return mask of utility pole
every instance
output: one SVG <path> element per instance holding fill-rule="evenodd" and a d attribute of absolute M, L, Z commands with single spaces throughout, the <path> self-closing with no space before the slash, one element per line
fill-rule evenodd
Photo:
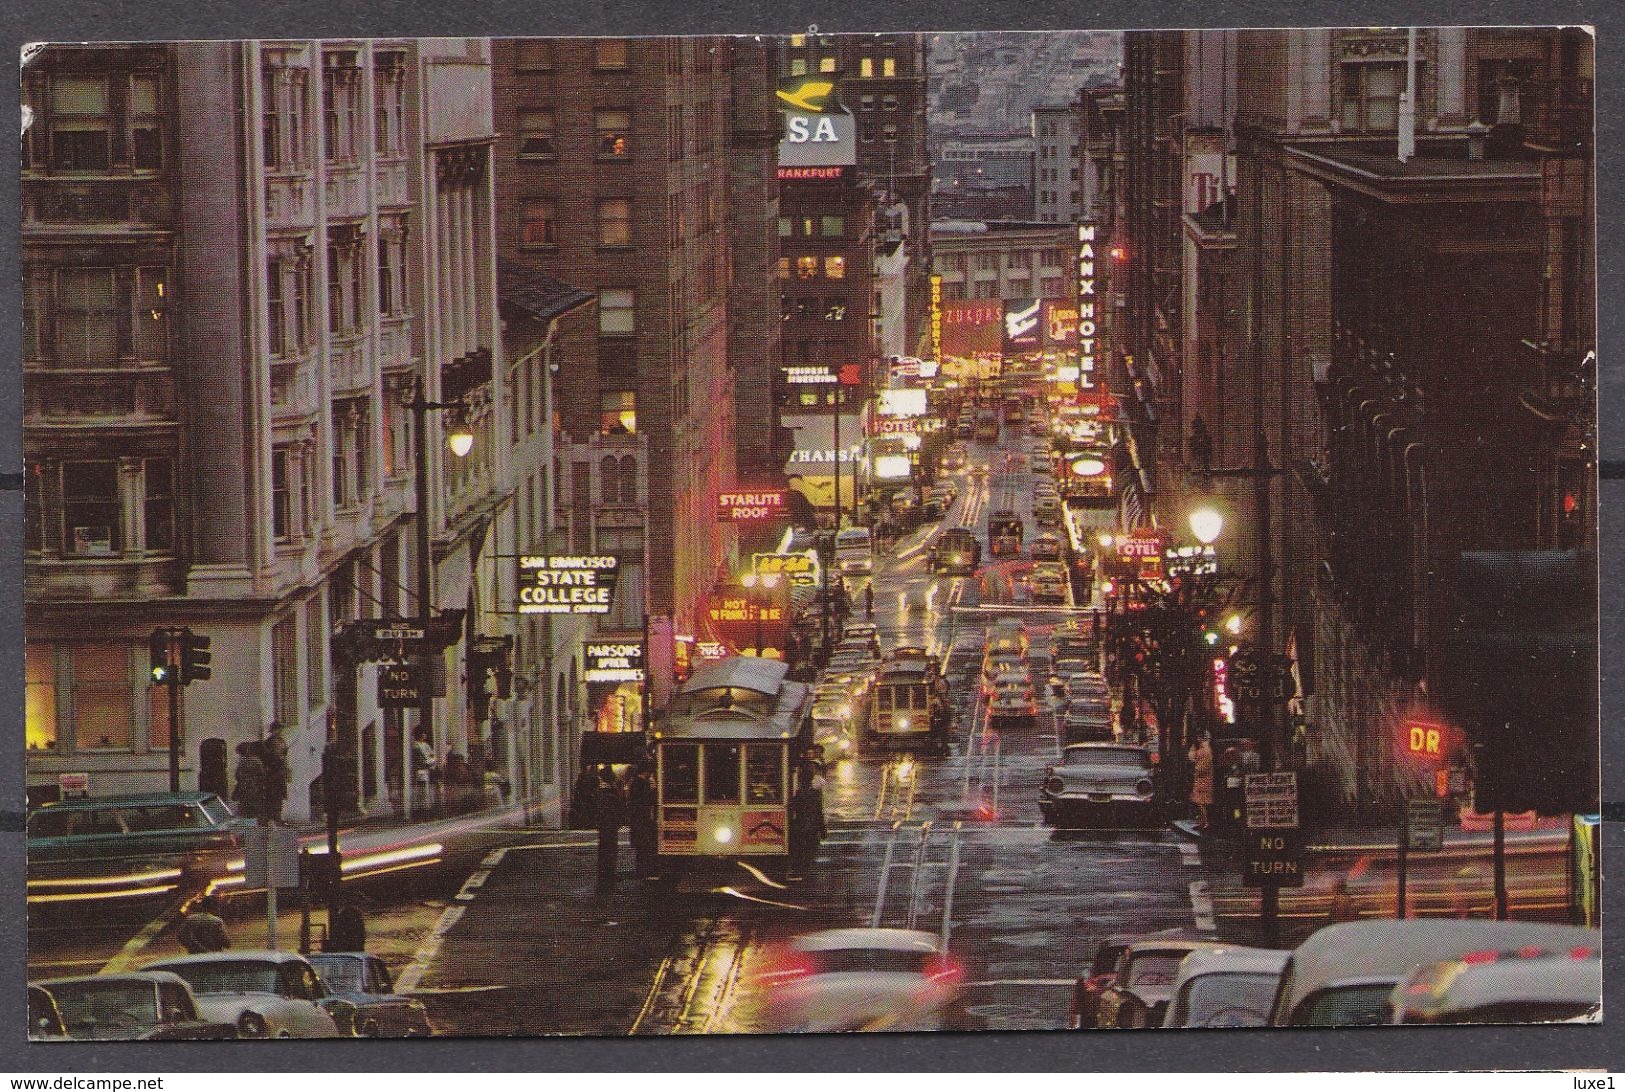
<path fill-rule="evenodd" d="M 415 452 L 415 546 L 418 628 L 426 635 L 420 658 L 419 700 L 416 732 L 426 733 L 430 747 L 434 748 L 433 711 L 433 683 L 428 661 L 432 644 L 427 640 L 432 614 L 432 577 L 428 499 L 428 464 L 427 417 L 431 404 L 425 399 L 423 383 L 420 379 L 409 407 L 413 415 L 413 437 Z M 402 787 L 405 817 L 411 819 L 413 781 Z M 410 749 L 413 741 L 406 740 L 403 732 L 403 745 Z"/>

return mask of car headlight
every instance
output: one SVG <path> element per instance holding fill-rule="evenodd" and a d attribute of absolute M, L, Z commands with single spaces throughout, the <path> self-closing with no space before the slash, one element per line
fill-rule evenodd
<path fill-rule="evenodd" d="M 1135 783 L 1135 791 L 1140 795 L 1149 795 L 1154 789 L 1154 784 L 1150 778 L 1142 778 Z"/>

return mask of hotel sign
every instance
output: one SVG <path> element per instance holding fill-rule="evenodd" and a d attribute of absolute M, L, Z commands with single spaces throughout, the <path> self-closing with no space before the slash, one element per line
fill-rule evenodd
<path fill-rule="evenodd" d="M 786 383 L 793 385 L 835 385 L 838 381 L 839 377 L 835 368 L 827 365 L 790 365 L 781 368 Z"/>
<path fill-rule="evenodd" d="M 611 555 L 520 555 L 517 559 L 518 612 L 522 614 L 555 614 L 578 615 L 607 614 L 611 608 L 618 570 L 619 559 Z"/>
<path fill-rule="evenodd" d="M 1104 355 L 1104 348 L 1098 336 L 1095 275 L 1095 246 L 1098 227 L 1093 221 L 1078 224 L 1077 279 L 1077 318 L 1078 374 L 1074 380 L 1080 390 L 1095 390 L 1094 374 L 1096 370 L 1096 360 Z"/>
<path fill-rule="evenodd" d="M 940 274 L 932 274 L 930 278 L 930 331 L 932 359 L 939 362 L 942 358 L 942 278 Z"/>

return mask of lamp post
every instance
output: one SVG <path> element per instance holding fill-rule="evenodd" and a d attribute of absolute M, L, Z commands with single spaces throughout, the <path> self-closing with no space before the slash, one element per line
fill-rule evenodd
<path fill-rule="evenodd" d="M 420 381 L 413 387 L 413 395 L 406 407 L 413 415 L 413 439 L 415 451 L 415 502 L 418 627 L 424 634 L 420 664 L 418 718 L 417 730 L 427 733 L 430 746 L 434 746 L 433 715 L 433 688 L 428 666 L 434 647 L 430 639 L 432 615 L 432 568 L 430 554 L 430 519 L 427 500 L 429 467 L 426 437 L 428 412 L 463 408 L 460 402 L 432 402 L 424 397 L 424 383 Z M 448 447 L 458 458 L 465 457 L 472 449 L 474 438 L 472 432 L 462 423 L 448 435 Z M 402 788 L 404 818 L 410 819 L 412 812 L 412 786 L 409 780 Z M 410 753 L 411 741 L 405 739 L 403 731 L 402 748 Z"/>

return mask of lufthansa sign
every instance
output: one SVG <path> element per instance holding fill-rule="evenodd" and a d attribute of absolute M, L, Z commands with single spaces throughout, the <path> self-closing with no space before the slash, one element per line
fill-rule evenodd
<path fill-rule="evenodd" d="M 522 614 L 607 614 L 611 610 L 619 560 L 611 555 L 521 555 L 517 560 L 518 612 Z"/>
<path fill-rule="evenodd" d="M 784 169 L 837 168 L 854 165 L 856 161 L 856 127 L 854 118 L 839 101 L 835 77 L 831 74 L 810 74 L 782 82 L 777 91 L 778 106 L 785 115 L 785 134 L 779 145 L 778 161 L 782 178 Z"/>

